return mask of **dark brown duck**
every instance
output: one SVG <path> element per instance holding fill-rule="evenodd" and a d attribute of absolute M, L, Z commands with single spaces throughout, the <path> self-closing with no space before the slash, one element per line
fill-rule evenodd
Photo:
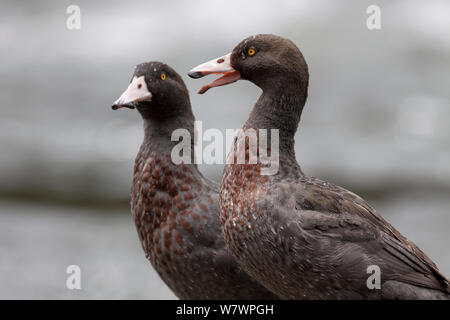
<path fill-rule="evenodd" d="M 450 299 L 449 282 L 432 261 L 415 245 L 403 236 L 360 197 L 334 184 L 304 175 L 296 160 L 294 149 L 294 137 L 307 96 L 309 76 L 307 65 L 300 50 L 289 40 L 273 35 L 257 35 L 243 40 L 230 54 L 203 64 L 193 69 L 188 75 L 197 78 L 212 73 L 223 73 L 224 76 L 203 87 L 200 92 L 241 79 L 249 80 L 261 88 L 262 92 L 243 128 L 244 132 L 250 129 L 279 129 L 279 171 L 273 175 L 261 175 L 262 164 L 227 164 L 224 170 L 220 192 L 221 221 L 227 246 L 243 268 L 252 276 L 273 292 L 286 299 Z M 381 289 L 368 289 L 367 282 L 371 266 L 377 266 L 381 272 Z M 235 157 L 233 148 L 231 158 Z"/>
<path fill-rule="evenodd" d="M 144 123 L 144 140 L 135 161 L 133 183 L 131 193 L 131 211 L 144 252 L 162 279 L 180 299 L 277 299 L 277 297 L 248 276 L 237 264 L 232 256 L 226 250 L 219 223 L 218 186 L 202 176 L 195 164 L 173 164 L 171 157 L 171 151 L 178 141 L 171 141 L 172 132 L 177 129 L 186 129 L 194 138 L 194 119 L 186 86 L 180 76 L 168 65 L 158 62 L 151 62 L 138 65 L 128 88 L 114 104 L 112 109 L 118 109 L 122 107 L 136 108 L 142 116 Z"/>

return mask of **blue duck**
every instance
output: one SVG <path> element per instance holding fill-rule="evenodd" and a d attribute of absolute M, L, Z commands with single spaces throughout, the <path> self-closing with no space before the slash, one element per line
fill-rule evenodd
<path fill-rule="evenodd" d="M 190 145 L 193 151 L 194 116 L 192 112 L 188 91 L 181 77 L 169 66 L 160 62 L 150 62 L 137 65 L 128 88 L 111 107 L 115 110 L 125 107 L 132 109 L 136 108 L 142 117 L 144 124 L 144 139 L 136 158 L 134 168 L 134 175 L 131 192 L 131 210 L 139 238 L 146 256 L 167 286 L 181 299 L 280 299 L 250 277 L 238 265 L 226 248 L 221 231 L 219 219 L 218 185 L 203 177 L 193 162 L 176 164 L 172 161 L 171 151 L 178 142 L 171 139 L 172 132 L 177 129 L 186 129 L 192 138 Z"/>
<path fill-rule="evenodd" d="M 302 53 L 292 41 L 275 35 L 256 35 L 243 40 L 227 55 L 200 65 L 189 72 L 190 77 L 199 78 L 209 74 L 224 74 L 219 79 L 202 87 L 198 93 L 203 93 L 212 88 L 244 79 L 250 81 L 262 89 L 262 93 L 252 110 L 238 137 L 250 129 L 257 130 L 260 138 L 262 130 L 279 129 L 279 167 L 275 175 L 263 175 L 261 170 L 267 166 L 259 157 L 257 163 L 227 164 L 224 169 L 220 192 L 220 218 L 227 246 L 242 267 L 254 278 L 283 299 L 450 299 L 449 282 L 427 255 L 401 234 L 361 197 L 337 185 L 304 174 L 295 157 L 294 138 L 307 97 L 309 78 L 308 68 Z M 377 270 L 380 277 L 380 286 L 368 285 L 372 270 Z M 228 159 L 236 159 L 236 138 Z M 245 143 L 246 160 L 250 147 Z"/>

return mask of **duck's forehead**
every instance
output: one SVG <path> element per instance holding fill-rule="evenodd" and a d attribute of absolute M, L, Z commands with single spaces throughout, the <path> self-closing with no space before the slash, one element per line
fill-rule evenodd
<path fill-rule="evenodd" d="M 162 72 L 164 72 L 164 67 L 159 63 L 144 63 L 146 64 L 141 64 L 136 66 L 134 75 L 139 76 L 143 75 L 150 78 L 154 75 L 157 74 L 157 75 Z"/>
<path fill-rule="evenodd" d="M 162 65 L 159 63 L 150 63 L 149 67 L 149 71 L 154 73 L 158 73 L 158 72 L 162 71 Z"/>
<path fill-rule="evenodd" d="M 252 37 L 249 37 L 245 39 L 240 43 L 239 47 L 244 48 L 250 45 L 254 42 L 255 36 L 250 36 Z"/>
<path fill-rule="evenodd" d="M 233 51 L 238 53 L 245 50 L 248 46 L 249 47 L 251 42 L 250 39 L 246 38 L 248 39 L 246 39 L 241 42 L 235 47 Z"/>
<path fill-rule="evenodd" d="M 264 46 L 265 42 L 265 38 L 263 36 L 259 35 L 253 35 L 243 40 L 237 47 L 237 49 L 242 50 L 246 49 L 253 46 Z"/>

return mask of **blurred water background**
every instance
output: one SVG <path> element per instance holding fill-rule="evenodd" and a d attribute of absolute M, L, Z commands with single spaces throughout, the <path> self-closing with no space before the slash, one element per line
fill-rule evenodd
<path fill-rule="evenodd" d="M 193 81 L 185 75 L 191 67 L 229 52 L 243 38 L 256 33 L 274 33 L 291 39 L 299 46 L 308 62 L 311 76 L 309 96 L 296 139 L 297 158 L 307 174 L 335 182 L 365 197 L 400 231 L 425 251 L 445 274 L 450 275 L 450 254 L 449 243 L 450 209 L 450 1 L 330 1 L 205 1 L 47 1 L 23 2 L 2 0 L 0 19 L 0 147 L 0 298 L 100 299 L 107 298 L 165 299 L 175 297 L 158 277 L 144 257 L 130 216 L 128 203 L 134 157 L 142 139 L 142 122 L 137 112 L 128 110 L 111 111 L 110 105 L 127 86 L 135 64 L 152 60 L 161 60 L 171 65 L 183 76 L 190 91 L 194 112 L 205 128 L 240 128 L 259 94 L 259 89 L 245 81 L 213 90 L 202 96 L 195 94 L 200 86 L 211 79 Z M 67 290 L 65 269 L 70 263 L 82 267 L 82 290 Z M 382 30 L 370 31 L 366 28 L 366 9 L 371 3 L 381 6 Z M 66 29 L 66 9 L 71 3 L 81 7 L 81 30 Z M 220 181 L 222 165 L 201 165 L 200 169 L 207 177 Z"/>

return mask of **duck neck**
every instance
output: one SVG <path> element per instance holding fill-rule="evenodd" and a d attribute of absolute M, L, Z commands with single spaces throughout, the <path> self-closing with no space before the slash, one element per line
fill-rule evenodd
<path fill-rule="evenodd" d="M 301 115 L 306 99 L 306 92 L 305 88 L 297 87 L 291 85 L 280 88 L 274 87 L 262 90 L 264 91 L 256 103 L 249 117 L 244 126 L 244 130 L 252 128 L 256 130 L 261 129 L 267 129 L 268 133 L 272 129 L 279 129 L 279 153 L 281 159 L 286 157 L 295 161 L 294 140 L 294 136 L 297 130 L 300 120 Z"/>
<path fill-rule="evenodd" d="M 182 142 L 190 145 L 191 151 L 191 160 L 190 164 L 186 163 L 186 166 L 197 167 L 194 163 L 194 117 L 192 112 L 182 117 L 162 119 L 144 118 L 144 140 L 141 147 L 141 153 L 148 154 L 154 152 L 161 156 L 166 156 L 170 157 L 174 147 L 182 141 L 180 140 L 172 141 L 172 135 L 175 130 L 181 130 L 182 138 L 177 135 L 177 139 L 189 139 Z"/>
<path fill-rule="evenodd" d="M 192 141 L 194 129 L 193 125 L 194 117 L 188 117 L 173 119 L 169 121 L 160 120 L 153 120 L 149 118 L 144 118 L 144 140 L 135 161 L 133 182 L 131 194 L 131 201 L 133 216 L 138 227 L 143 229 L 142 234 L 162 231 L 161 226 L 168 222 L 170 212 L 175 213 L 185 209 L 188 205 L 187 201 L 180 201 L 187 198 L 179 196 L 186 191 L 192 199 L 195 195 L 190 185 L 202 186 L 203 178 L 194 163 L 188 164 L 175 164 L 171 156 L 172 148 L 179 142 L 171 140 L 172 132 L 177 129 L 185 129 L 191 133 Z M 146 253 L 154 249 L 145 247 Z M 202 188 L 197 188 L 198 193 Z"/>

